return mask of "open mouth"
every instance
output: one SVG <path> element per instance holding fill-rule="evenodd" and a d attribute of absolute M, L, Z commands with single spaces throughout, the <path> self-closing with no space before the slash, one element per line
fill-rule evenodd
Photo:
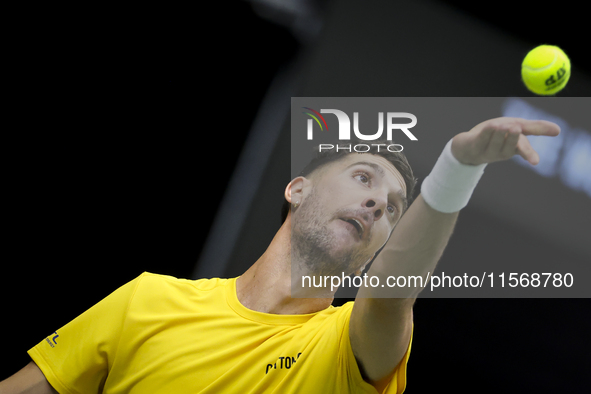
<path fill-rule="evenodd" d="M 343 218 L 342 220 L 352 225 L 357 231 L 358 236 L 361 238 L 363 233 L 363 227 L 361 223 L 356 219 L 352 218 Z"/>

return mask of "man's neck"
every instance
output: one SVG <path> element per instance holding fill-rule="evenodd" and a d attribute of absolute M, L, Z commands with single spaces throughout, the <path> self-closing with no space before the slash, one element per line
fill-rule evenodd
<path fill-rule="evenodd" d="M 292 298 L 291 241 L 291 231 L 290 216 L 279 230 L 265 252 L 236 282 L 237 296 L 242 305 L 249 309 L 265 313 L 278 314 L 305 314 L 317 312 L 331 306 L 334 294 L 321 298 Z"/>

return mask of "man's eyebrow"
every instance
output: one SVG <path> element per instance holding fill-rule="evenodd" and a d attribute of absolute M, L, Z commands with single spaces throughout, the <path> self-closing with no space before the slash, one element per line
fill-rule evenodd
<path fill-rule="evenodd" d="M 366 165 L 370 167 L 376 171 L 381 177 L 384 177 L 385 175 L 383 168 L 375 163 L 363 161 L 359 161 L 361 162 L 356 162 L 348 166 L 346 169 L 348 169 L 357 165 Z"/>

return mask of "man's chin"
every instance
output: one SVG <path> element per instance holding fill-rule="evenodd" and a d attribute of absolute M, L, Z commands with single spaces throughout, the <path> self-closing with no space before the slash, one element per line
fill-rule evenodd
<path fill-rule="evenodd" d="M 340 276 L 344 273 L 346 275 L 352 274 L 360 267 L 365 264 L 371 256 L 363 247 L 363 243 L 355 239 L 346 231 L 338 231 L 342 229 L 331 229 L 329 236 L 322 236 L 305 239 L 292 239 L 292 242 L 298 242 L 301 245 L 297 246 L 292 243 L 292 252 L 299 251 L 298 256 L 300 260 L 305 262 L 305 266 L 304 270 L 306 275 L 336 275 Z M 322 242 L 318 242 L 321 238 Z"/>
<path fill-rule="evenodd" d="M 343 274 L 347 276 L 354 273 L 357 269 L 365 264 L 368 259 L 363 255 L 359 254 L 359 251 L 354 248 L 348 248 L 349 250 L 344 248 L 329 254 L 330 258 L 326 259 L 320 270 L 318 270 L 317 275 L 335 275 L 340 276 Z"/>

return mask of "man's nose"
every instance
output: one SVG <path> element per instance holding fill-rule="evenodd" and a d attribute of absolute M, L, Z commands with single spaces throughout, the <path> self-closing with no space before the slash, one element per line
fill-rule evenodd
<path fill-rule="evenodd" d="M 379 198 L 374 198 L 376 197 L 373 198 L 369 198 L 365 200 L 362 204 L 363 208 L 368 208 L 373 212 L 374 220 L 375 221 L 379 220 L 383 215 L 386 207 L 386 201 Z"/>

